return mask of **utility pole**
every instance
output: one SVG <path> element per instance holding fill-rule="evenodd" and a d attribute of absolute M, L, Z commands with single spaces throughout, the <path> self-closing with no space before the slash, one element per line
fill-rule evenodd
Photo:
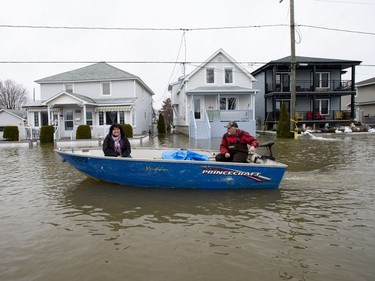
<path fill-rule="evenodd" d="M 290 0 L 290 28 L 291 50 L 291 65 L 290 72 L 291 70 L 290 77 L 290 90 L 291 94 L 290 107 L 290 129 L 291 131 L 295 131 L 296 122 L 295 117 L 296 92 L 296 65 L 295 44 L 295 33 L 294 12 L 294 0 Z"/>

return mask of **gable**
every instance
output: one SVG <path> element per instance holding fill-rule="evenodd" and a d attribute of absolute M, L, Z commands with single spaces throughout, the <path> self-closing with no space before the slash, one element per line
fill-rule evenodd
<path fill-rule="evenodd" d="M 241 73 L 246 76 L 252 81 L 254 81 L 255 80 L 253 76 L 243 67 L 231 57 L 224 51 L 224 50 L 220 49 L 217 51 L 209 58 L 186 77 L 187 80 L 189 80 L 199 72 L 201 76 L 203 71 L 204 72 L 204 76 L 207 68 L 211 68 L 219 69 L 224 71 L 224 68 L 233 67 L 237 73 Z"/>
<path fill-rule="evenodd" d="M 26 116 L 26 112 L 22 111 L 9 110 L 1 109 L 0 112 L 0 126 L 13 125 L 23 125 L 23 121 L 25 120 Z"/>

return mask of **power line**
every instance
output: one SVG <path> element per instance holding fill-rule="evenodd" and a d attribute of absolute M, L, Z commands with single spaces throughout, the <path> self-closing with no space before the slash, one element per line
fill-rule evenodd
<path fill-rule="evenodd" d="M 241 26 L 235 26 L 213 27 L 208 27 L 186 28 L 157 28 L 143 27 L 145 28 L 137 27 L 100 27 L 78 26 L 58 26 L 36 25 L 14 25 L 0 24 L 0 28 L 16 28 L 39 29 L 57 29 L 80 30 L 109 30 L 132 31 L 185 31 L 183 32 L 190 31 L 197 31 L 212 30 L 235 29 L 261 28 L 264 27 L 278 27 L 289 26 L 286 24 L 259 25 Z"/>
<path fill-rule="evenodd" d="M 201 31 L 224 30 L 242 29 L 259 28 L 282 27 L 289 27 L 289 24 L 279 24 L 259 25 L 237 26 L 210 27 L 184 28 L 153 28 L 147 27 L 143 28 L 137 27 L 99 27 L 77 26 L 58 26 L 36 25 L 11 25 L 1 24 L 0 28 L 16 28 L 39 29 L 56 29 L 79 30 L 103 30 L 108 31 L 112 30 L 115 31 L 181 31 L 185 32 L 190 31 Z M 318 29 L 322 29 L 332 31 L 345 32 L 361 34 L 375 35 L 375 32 L 369 32 L 353 30 L 335 28 L 318 26 L 299 24 L 297 24 L 294 26 L 311 28 Z"/>
<path fill-rule="evenodd" d="M 370 5 L 375 5 L 375 3 L 371 2 L 359 2 L 347 1 L 331 0 L 315 0 L 313 1 L 322 2 L 331 2 L 345 4 L 353 4 Z"/>
<path fill-rule="evenodd" d="M 182 64 L 192 65 L 190 66 L 196 67 L 207 61 L 105 61 L 106 63 L 113 64 Z M 98 63 L 98 61 L 0 61 L 0 64 L 91 64 Z M 246 61 L 241 61 L 234 64 L 249 65 L 264 65 L 270 62 L 264 62 L 256 61 L 258 62 Z M 375 64 L 361 64 L 357 66 L 375 67 Z M 220 64 L 223 62 L 214 62 L 212 61 L 209 63 L 216 64 L 214 63 Z"/>

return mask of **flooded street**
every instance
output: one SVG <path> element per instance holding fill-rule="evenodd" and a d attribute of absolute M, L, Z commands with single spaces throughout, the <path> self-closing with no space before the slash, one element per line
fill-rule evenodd
<path fill-rule="evenodd" d="M 272 136 L 257 136 L 261 142 L 275 140 L 273 153 L 277 160 L 289 166 L 279 190 L 241 190 L 235 191 L 144 189 L 109 184 L 88 178 L 61 161 L 51 146 L 27 148 L 0 148 L 0 224 L 0 281 L 31 280 L 91 280 L 151 280 L 155 281 L 228 280 L 312 280 L 349 281 L 374 280 L 375 269 L 375 134 L 359 134 L 305 136 L 294 140 L 279 140 Z M 155 137 L 141 146 L 187 148 L 218 148 L 221 139 L 194 141 L 180 135 L 173 135 L 165 137 Z"/>

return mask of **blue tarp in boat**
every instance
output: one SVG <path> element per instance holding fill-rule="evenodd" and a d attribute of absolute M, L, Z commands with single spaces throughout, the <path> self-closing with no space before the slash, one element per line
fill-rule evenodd
<path fill-rule="evenodd" d="M 162 159 L 181 160 L 189 160 L 204 161 L 208 161 L 209 159 L 209 157 L 205 155 L 201 154 L 198 153 L 193 151 L 185 150 L 177 149 L 179 150 L 167 151 L 163 152 L 162 155 Z"/>

